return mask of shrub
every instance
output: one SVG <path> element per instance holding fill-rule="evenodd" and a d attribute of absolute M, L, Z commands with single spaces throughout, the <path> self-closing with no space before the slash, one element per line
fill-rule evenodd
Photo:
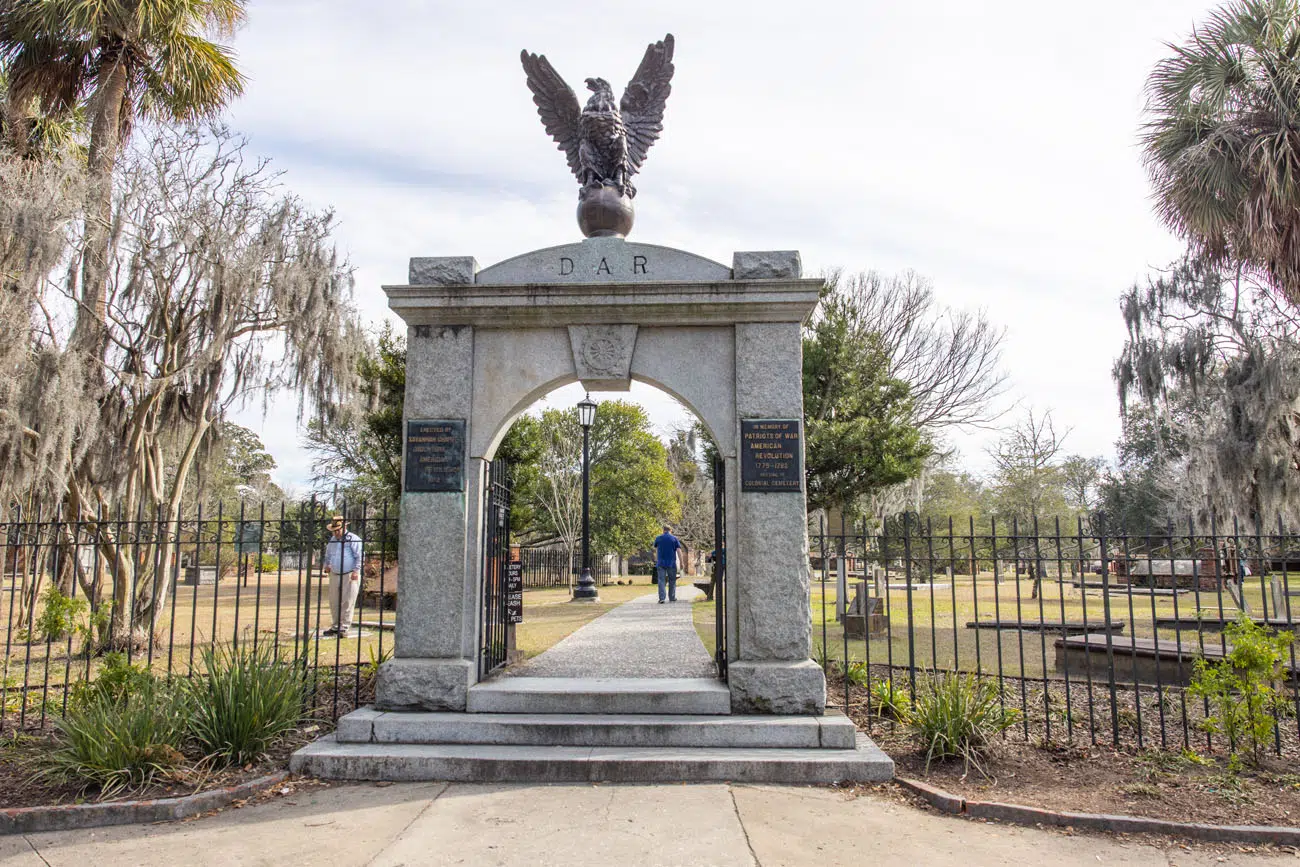
<path fill-rule="evenodd" d="M 194 706 L 191 730 L 197 744 L 219 765 L 242 764 L 255 760 L 298 722 L 302 714 L 304 683 L 301 672 L 290 662 L 278 656 L 271 646 L 264 644 L 256 649 L 248 645 L 238 648 L 217 647 L 205 649 L 203 653 L 204 676 L 193 679 L 190 687 Z"/>
<path fill-rule="evenodd" d="M 1258 764 L 1264 745 L 1271 739 L 1276 715 L 1284 703 L 1275 687 L 1284 675 L 1283 661 L 1295 635 L 1290 630 L 1278 633 L 1258 625 L 1241 612 L 1236 622 L 1224 628 L 1231 648 L 1223 659 L 1212 662 L 1204 658 L 1196 660 L 1190 693 L 1209 702 L 1210 712 L 1202 726 L 1208 731 L 1223 734 L 1228 738 L 1231 755 L 1236 759 L 1243 745 L 1248 747 L 1252 762 Z"/>
<path fill-rule="evenodd" d="M 278 572 L 280 567 L 278 556 L 273 554 L 262 554 L 256 566 L 257 571 L 264 573 L 272 572 Z"/>
<path fill-rule="evenodd" d="M 89 608 L 85 599 L 75 599 L 63 594 L 55 584 L 49 584 L 42 596 L 42 610 L 35 623 L 36 630 L 44 641 L 57 641 L 65 639 L 78 630 L 79 620 Z"/>
<path fill-rule="evenodd" d="M 40 688 L 24 689 L 23 677 L 19 674 L 11 673 L 0 678 L 0 704 L 5 715 L 19 716 L 25 709 L 39 708 L 43 698 Z"/>
<path fill-rule="evenodd" d="M 381 666 L 393 657 L 393 651 L 391 647 L 384 649 L 382 653 L 377 654 L 376 649 L 372 646 L 369 650 L 369 661 L 361 666 L 360 673 L 363 681 L 369 682 L 375 679 Z"/>
<path fill-rule="evenodd" d="M 873 682 L 870 691 L 870 704 L 877 714 L 899 720 L 905 719 L 911 703 L 908 693 L 901 685 L 882 678 Z"/>
<path fill-rule="evenodd" d="M 150 679 L 145 687 L 125 693 L 120 701 L 105 692 L 97 694 L 76 705 L 70 705 L 66 715 L 55 723 L 61 742 L 49 755 L 43 774 L 60 780 L 80 782 L 84 788 L 97 787 L 105 798 L 125 789 L 143 787 L 180 766 L 185 761 L 181 750 L 186 740 L 190 714 L 186 692 Z"/>
<path fill-rule="evenodd" d="M 81 681 L 74 685 L 69 698 L 70 706 L 85 706 L 102 698 L 112 703 L 123 704 L 130 695 L 153 686 L 155 679 L 145 666 L 129 664 L 125 653 L 111 652 L 104 655 L 102 666 L 92 681 Z"/>
<path fill-rule="evenodd" d="M 993 737 L 1016 723 L 1019 718 L 1018 711 L 1004 707 L 998 686 L 994 682 L 981 680 L 974 675 L 942 674 L 925 680 L 917 692 L 915 703 L 904 715 L 904 721 L 925 748 L 927 771 L 932 761 L 961 757 L 967 773 L 972 765 L 983 775 L 980 763 Z"/>

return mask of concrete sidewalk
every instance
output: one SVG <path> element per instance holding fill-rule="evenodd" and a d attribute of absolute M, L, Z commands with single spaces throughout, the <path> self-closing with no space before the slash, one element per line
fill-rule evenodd
<path fill-rule="evenodd" d="M 435 784 L 354 785 L 298 791 L 274 801 L 187 822 L 0 837 L 0 864 L 36 867 L 114 867 L 118 865 L 447 865 L 764 865 L 961 865 L 965 867 L 1014 864 L 1119 865 L 1297 864 L 1293 855 L 1267 857 L 1184 851 L 1180 846 L 983 824 L 937 815 L 875 795 L 854 798 L 833 789 L 738 785 L 571 785 L 531 786 Z"/>

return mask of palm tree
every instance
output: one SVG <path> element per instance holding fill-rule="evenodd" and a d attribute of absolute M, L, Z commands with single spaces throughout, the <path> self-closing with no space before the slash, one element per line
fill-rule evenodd
<path fill-rule="evenodd" d="M 244 79 L 234 64 L 231 50 L 204 37 L 230 37 L 245 18 L 245 0 L 5 0 L 0 3 L 0 64 L 9 78 L 11 115 L 21 115 L 35 103 L 48 116 L 60 116 L 84 105 L 90 132 L 88 159 L 91 181 L 87 213 L 86 253 L 82 263 L 82 303 L 72 341 L 104 349 L 105 284 L 111 210 L 111 173 L 138 117 L 168 122 L 190 122 L 215 113 L 242 90 Z"/>
<path fill-rule="evenodd" d="M 79 109 L 53 117 L 42 111 L 38 104 L 30 103 L 24 106 L 16 106 L 11 100 L 7 75 L 0 71 L 0 139 L 5 140 L 16 156 L 39 160 L 65 155 L 75 155 L 83 164 L 86 158 L 84 143 L 84 112 Z"/>
<path fill-rule="evenodd" d="M 1293 304 L 1300 305 L 1300 11 L 1295 0 L 1236 0 L 1217 9 L 1182 45 L 1169 45 L 1174 53 L 1157 64 L 1147 81 L 1147 117 L 1141 139 L 1160 217 L 1171 229 L 1191 242 L 1195 251 L 1218 263 L 1234 263 L 1259 272 Z"/>

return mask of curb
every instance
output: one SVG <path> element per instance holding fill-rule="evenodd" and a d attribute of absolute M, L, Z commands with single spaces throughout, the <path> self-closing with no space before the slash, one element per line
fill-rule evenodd
<path fill-rule="evenodd" d="M 180 797 L 120 802 L 28 807 L 0 810 L 0 835 L 72 830 L 113 825 L 138 824 L 182 819 L 227 806 L 234 802 L 258 794 L 289 779 L 289 771 L 280 771 L 275 773 L 236 785 Z"/>
<path fill-rule="evenodd" d="M 1300 846 L 1300 828 L 1276 826 L 1218 825 L 1187 823 L 1125 815 L 1060 812 L 1046 809 L 994 802 L 971 801 L 911 779 L 896 777 L 895 782 L 942 812 L 974 819 L 989 819 L 1017 825 L 1079 828 L 1117 833 L 1142 833 L 1212 842 Z"/>

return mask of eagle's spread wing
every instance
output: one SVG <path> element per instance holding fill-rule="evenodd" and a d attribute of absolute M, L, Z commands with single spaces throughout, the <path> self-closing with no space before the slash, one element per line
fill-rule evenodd
<path fill-rule="evenodd" d="M 533 94 L 533 100 L 546 130 L 566 154 L 568 164 L 574 175 L 578 176 L 580 168 L 579 153 L 579 123 L 581 108 L 575 92 L 564 81 L 543 55 L 531 54 L 526 51 L 521 51 L 521 61 L 526 74 L 527 85 Z"/>
<path fill-rule="evenodd" d="M 663 40 L 649 45 L 639 67 L 626 88 L 620 103 L 620 111 L 627 130 L 627 148 L 629 175 L 639 171 L 649 149 L 661 133 L 664 108 L 671 89 L 671 79 L 674 72 L 673 62 L 674 38 L 670 33 Z"/>

